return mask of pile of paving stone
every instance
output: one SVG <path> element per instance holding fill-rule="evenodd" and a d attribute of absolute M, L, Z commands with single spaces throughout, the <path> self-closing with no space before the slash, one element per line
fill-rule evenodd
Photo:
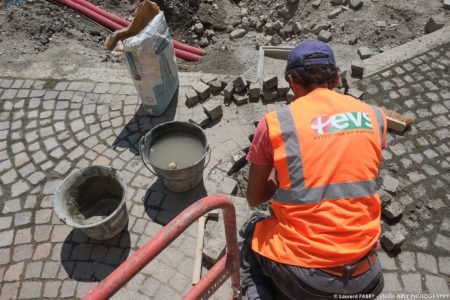
<path fill-rule="evenodd" d="M 219 120 L 223 113 L 222 105 L 229 106 L 233 104 L 237 106 L 241 106 L 250 103 L 255 103 L 262 102 L 262 104 L 268 104 L 278 102 L 283 102 L 288 103 L 294 99 L 294 95 L 290 89 L 289 85 L 284 79 L 274 75 L 270 75 L 265 77 L 262 83 L 255 83 L 245 80 L 242 76 L 238 76 L 233 80 L 229 82 L 210 76 L 203 78 L 199 82 L 195 82 L 192 87 L 185 92 L 185 105 L 190 108 L 197 106 L 199 104 L 203 105 L 204 114 L 197 114 L 190 119 L 190 122 L 194 123 L 202 127 L 206 127 L 215 121 Z"/>

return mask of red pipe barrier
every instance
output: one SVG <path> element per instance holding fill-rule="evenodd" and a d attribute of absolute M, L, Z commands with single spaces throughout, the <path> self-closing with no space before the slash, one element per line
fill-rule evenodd
<path fill-rule="evenodd" d="M 192 300 L 207 297 L 216 291 L 227 278 L 231 276 L 232 300 L 241 300 L 239 270 L 239 257 L 237 241 L 236 215 L 234 206 L 230 199 L 223 195 L 213 195 L 201 199 L 184 210 L 168 224 L 164 227 L 152 238 L 124 262 L 99 284 L 86 295 L 83 299 L 87 300 L 96 299 L 107 299 L 113 295 L 144 267 L 149 263 L 161 252 L 190 225 L 203 215 L 208 212 L 218 208 L 222 208 L 226 238 L 227 250 L 225 256 L 215 264 L 211 270 L 186 294 L 184 299 Z"/>
<path fill-rule="evenodd" d="M 72 0 L 72 2 L 75 2 L 97 13 L 98 14 L 103 16 L 122 26 L 126 27 L 128 26 L 130 22 L 104 10 L 101 8 L 85 0 Z"/>
<path fill-rule="evenodd" d="M 176 56 L 183 59 L 187 61 L 198 61 L 200 58 L 200 56 L 193 53 L 189 52 L 179 49 L 178 49 L 174 47 L 175 53 Z"/>

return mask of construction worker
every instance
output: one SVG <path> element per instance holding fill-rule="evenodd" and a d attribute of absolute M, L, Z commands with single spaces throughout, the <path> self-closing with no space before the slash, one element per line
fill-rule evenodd
<path fill-rule="evenodd" d="M 249 299 L 372 299 L 382 291 L 384 284 L 382 270 L 374 249 L 380 234 L 380 219 L 381 203 L 376 191 L 375 181 L 382 158 L 381 149 L 385 146 L 386 118 L 381 110 L 351 97 L 332 91 L 338 85 L 339 77 L 332 49 L 326 44 L 319 41 L 304 41 L 296 46 L 289 55 L 285 73 L 286 78 L 297 98 L 290 104 L 266 115 L 258 124 L 247 159 L 251 163 L 248 182 L 247 201 L 252 208 L 272 198 L 272 217 L 253 215 L 240 231 L 241 261 L 241 277 L 243 289 Z"/>

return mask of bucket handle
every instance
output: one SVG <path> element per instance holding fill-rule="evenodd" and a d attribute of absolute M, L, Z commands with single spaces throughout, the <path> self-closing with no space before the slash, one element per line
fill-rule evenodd
<path fill-rule="evenodd" d="M 144 136 L 140 139 L 139 143 L 139 147 L 138 147 L 141 158 L 144 164 L 150 172 L 154 175 L 158 177 L 158 176 L 154 170 L 152 168 L 150 162 L 148 162 L 144 154 L 145 144 L 146 144 L 145 141 L 146 136 Z M 208 143 L 205 148 L 208 155 L 208 159 L 203 168 L 202 171 L 206 168 L 210 161 L 211 155 L 211 149 Z"/>
<path fill-rule="evenodd" d="M 147 168 L 153 175 L 158 176 L 155 172 L 151 167 L 150 163 L 147 160 L 144 154 L 145 144 L 146 135 L 142 136 L 142 137 L 139 142 L 139 146 L 138 147 L 141 158 L 144 164 Z"/>
<path fill-rule="evenodd" d="M 208 152 L 208 157 L 207 161 L 204 166 L 202 171 L 205 170 L 205 169 L 208 165 L 210 161 L 211 155 L 211 149 L 209 144 L 205 147 L 206 149 L 207 154 Z"/>

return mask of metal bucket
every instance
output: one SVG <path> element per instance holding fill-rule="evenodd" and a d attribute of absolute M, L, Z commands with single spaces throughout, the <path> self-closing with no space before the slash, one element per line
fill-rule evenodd
<path fill-rule="evenodd" d="M 91 166 L 81 169 L 68 176 L 59 186 L 53 198 L 53 206 L 57 215 L 63 222 L 72 227 L 80 230 L 88 236 L 94 239 L 101 240 L 109 239 L 119 234 L 126 227 L 128 220 L 128 216 L 126 206 L 126 194 L 127 190 L 125 182 L 119 171 L 112 167 L 106 166 Z"/>
<path fill-rule="evenodd" d="M 173 121 L 161 124 L 155 127 L 144 136 L 141 139 L 139 143 L 139 149 L 142 160 L 151 173 L 159 177 L 166 188 L 174 192 L 183 192 L 188 191 L 196 187 L 202 181 L 204 168 L 206 167 L 209 162 L 211 152 L 204 132 L 202 128 L 194 124 L 185 122 Z M 192 135 L 198 138 L 202 143 L 204 147 L 204 152 L 200 160 L 188 167 L 176 169 L 162 169 L 150 163 L 149 155 L 152 145 L 161 137 L 173 133 L 184 133 Z M 205 163 L 207 155 L 209 160 Z"/>

